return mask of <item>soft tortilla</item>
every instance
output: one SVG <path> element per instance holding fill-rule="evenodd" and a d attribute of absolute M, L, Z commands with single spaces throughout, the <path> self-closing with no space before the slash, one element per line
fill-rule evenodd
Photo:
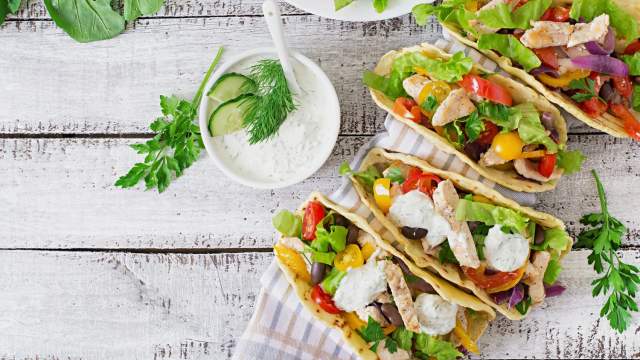
<path fill-rule="evenodd" d="M 551 190 L 555 188 L 557 181 L 553 180 L 542 183 L 521 177 L 514 169 L 504 170 L 483 166 L 458 150 L 445 139 L 434 131 L 392 112 L 394 101 L 379 91 L 370 89 L 372 97 L 376 104 L 390 113 L 398 120 L 409 126 L 443 151 L 453 154 L 484 176 L 504 186 L 516 191 L 531 192 L 539 192 Z M 567 139 L 567 130 L 566 123 L 559 110 L 543 97 L 530 88 L 516 81 L 497 74 L 490 74 L 487 78 L 503 86 L 509 90 L 515 104 L 527 102 L 531 103 L 540 111 L 548 112 L 552 115 L 555 127 L 558 132 L 561 144 L 566 145 Z M 386 75 L 390 73 L 393 62 L 396 57 L 408 52 L 421 52 L 432 58 L 449 59 L 451 55 L 430 44 L 425 43 L 421 45 L 390 52 L 384 55 L 373 71 L 379 75 Z M 486 73 L 490 72 L 475 63 L 473 69 L 477 72 Z"/>
<path fill-rule="evenodd" d="M 477 341 L 487 327 L 489 322 L 495 318 L 495 313 L 493 309 L 473 296 L 455 287 L 429 272 L 418 267 L 399 251 L 381 239 L 380 235 L 375 232 L 363 218 L 332 202 L 320 193 L 314 192 L 309 198 L 299 209 L 299 213 L 303 213 L 307 203 L 314 200 L 319 202 L 325 207 L 333 210 L 348 219 L 356 226 L 372 236 L 375 240 L 377 245 L 403 261 L 415 275 L 423 279 L 432 286 L 441 297 L 460 306 L 476 311 L 474 316 L 468 318 L 468 327 L 469 335 L 473 341 Z M 294 289 L 304 307 L 317 319 L 321 321 L 328 326 L 340 330 L 344 339 L 362 359 L 377 359 L 377 355 L 369 349 L 369 344 L 355 331 L 350 328 L 343 316 L 330 314 L 321 309 L 310 297 L 311 284 L 304 281 L 297 276 L 294 271 L 276 257 L 278 264 L 288 281 Z"/>
<path fill-rule="evenodd" d="M 552 102 L 560 106 L 565 110 L 578 119 L 591 127 L 609 134 L 616 137 L 625 138 L 630 138 L 629 134 L 625 130 L 623 124 L 624 121 L 606 112 L 598 118 L 593 118 L 580 109 L 570 97 L 548 87 L 524 70 L 514 66 L 510 58 L 503 56 L 492 50 L 480 50 L 476 41 L 471 40 L 461 34 L 460 29 L 451 24 L 442 23 L 441 25 L 448 30 L 450 34 L 462 43 L 476 49 L 484 54 L 499 65 L 503 70 L 534 88 Z M 636 0 L 613 0 L 619 7 L 635 17 L 640 21 L 640 3 Z M 573 0 L 563 0 L 561 1 L 555 1 L 555 4 L 571 4 Z"/>
<path fill-rule="evenodd" d="M 500 305 L 494 302 L 489 294 L 475 285 L 472 281 L 466 278 L 459 267 L 453 264 L 442 264 L 436 256 L 431 256 L 425 253 L 420 243 L 409 239 L 402 235 L 400 231 L 384 214 L 376 205 L 372 195 L 352 176 L 351 180 L 362 201 L 369 207 L 378 221 L 392 234 L 395 240 L 391 245 L 404 251 L 420 267 L 426 268 L 437 273 L 446 280 L 467 290 L 508 318 L 514 320 L 519 320 L 525 317 L 515 309 L 509 309 L 506 304 Z M 544 227 L 551 228 L 557 227 L 565 229 L 564 222 L 552 216 L 521 205 L 479 182 L 467 178 L 457 173 L 447 171 L 434 167 L 425 161 L 415 157 L 404 154 L 387 152 L 379 148 L 373 148 L 367 155 L 363 161 L 360 170 L 364 170 L 373 165 L 380 164 L 389 164 L 394 161 L 399 161 L 405 164 L 419 168 L 423 171 L 435 174 L 444 179 L 450 179 L 456 187 L 470 193 L 481 195 L 489 199 L 492 203 L 518 211 Z M 566 250 L 562 253 L 562 257 L 571 250 L 569 245 Z"/>

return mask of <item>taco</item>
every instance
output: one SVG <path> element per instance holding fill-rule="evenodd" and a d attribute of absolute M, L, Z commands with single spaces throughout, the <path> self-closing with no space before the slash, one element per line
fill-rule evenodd
<path fill-rule="evenodd" d="M 517 191 L 538 192 L 553 189 L 561 175 L 579 170 L 583 157 L 578 151 L 566 151 L 567 135 L 566 123 L 559 110 L 532 89 L 516 81 L 497 74 L 491 74 L 460 52 L 451 56 L 428 43 L 396 51 L 392 51 L 383 56 L 373 71 L 365 73 L 364 82 L 370 89 L 374 101 L 400 121 L 408 125 L 443 151 L 454 154 L 482 175 L 504 186 Z"/>
<path fill-rule="evenodd" d="M 282 235 L 274 247 L 277 261 L 304 306 L 319 320 L 341 332 L 346 342 L 362 359 L 400 359 L 419 358 L 456 359 L 464 351 L 478 352 L 476 342 L 495 315 L 493 309 L 471 295 L 464 292 L 429 272 L 417 267 L 400 252 L 382 240 L 364 219 L 333 203 L 319 193 L 314 193 L 296 213 L 282 211 L 274 217 L 274 225 Z"/>
<path fill-rule="evenodd" d="M 509 318 L 515 320 L 523 318 L 532 307 L 542 304 L 546 296 L 554 296 L 565 289 L 554 283 L 561 270 L 560 259 L 571 250 L 572 240 L 566 232 L 562 221 L 550 215 L 522 206 L 480 183 L 469 179 L 459 174 L 438 169 L 415 157 L 398 153 L 390 153 L 376 147 L 367 154 L 359 171 L 350 172 L 351 179 L 361 199 L 371 210 L 375 217 L 391 235 L 392 245 L 405 252 L 416 265 L 438 274 L 446 280 L 470 292 Z"/>
<path fill-rule="evenodd" d="M 456 39 L 481 51 L 506 71 L 534 88 L 555 104 L 560 106 L 587 125 L 617 137 L 630 137 L 640 141 L 640 83 L 636 76 L 640 76 L 640 47 L 638 27 L 640 16 L 640 2 L 633 0 L 479 0 L 446 0 L 439 5 L 424 4 L 416 6 L 413 11 L 418 23 L 426 24 L 428 15 L 434 14 Z"/>

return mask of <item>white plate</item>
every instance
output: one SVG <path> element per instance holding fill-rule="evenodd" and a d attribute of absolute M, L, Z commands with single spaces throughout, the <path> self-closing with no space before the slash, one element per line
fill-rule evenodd
<path fill-rule="evenodd" d="M 237 182 L 250 187 L 262 189 L 272 189 L 286 187 L 302 181 L 314 174 L 326 161 L 331 154 L 337 140 L 340 128 L 340 109 L 338 97 L 332 83 L 321 68 L 310 59 L 297 52 L 292 53 L 293 58 L 315 75 L 321 88 L 322 98 L 325 102 L 323 108 L 331 122 L 327 126 L 327 130 L 320 138 L 321 144 L 319 150 L 309 155 L 310 166 L 306 171 L 293 174 L 282 181 L 269 181 L 248 176 L 227 163 L 229 161 L 227 154 L 219 154 L 208 129 L 208 119 L 213 110 L 213 105 L 207 96 L 203 95 L 199 108 L 199 125 L 204 145 L 208 154 L 220 170 L 228 177 Z M 236 65 L 240 66 L 248 62 L 252 63 L 261 58 L 270 58 L 277 59 L 275 48 L 260 48 L 244 52 L 227 60 L 214 72 L 205 86 L 204 94 L 206 94 L 219 77 L 228 72 Z"/>
<path fill-rule="evenodd" d="M 374 21 L 383 20 L 396 17 L 410 13 L 413 6 L 420 4 L 433 2 L 433 0 L 389 0 L 389 4 L 386 10 L 382 13 L 378 13 L 373 7 L 373 0 L 355 0 L 349 5 L 337 11 L 334 9 L 334 0 L 284 0 L 287 2 L 307 12 L 320 16 L 333 19 L 347 21 Z"/>

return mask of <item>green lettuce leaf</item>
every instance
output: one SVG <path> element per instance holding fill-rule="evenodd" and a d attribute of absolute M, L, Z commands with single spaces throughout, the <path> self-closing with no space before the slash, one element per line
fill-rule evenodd
<path fill-rule="evenodd" d="M 348 175 L 353 175 L 359 181 L 369 189 L 372 189 L 375 180 L 381 178 L 382 174 L 373 166 L 371 166 L 365 170 L 361 171 L 354 171 L 350 168 L 349 163 L 345 161 L 341 165 L 339 169 L 339 174 L 343 176 Z"/>
<path fill-rule="evenodd" d="M 545 284 L 551 285 L 555 283 L 562 269 L 560 262 L 556 259 L 551 259 L 549 263 L 545 272 L 543 280 Z"/>
<path fill-rule="evenodd" d="M 430 15 L 435 16 L 440 22 L 454 25 L 464 30 L 477 36 L 477 31 L 471 26 L 469 21 L 476 18 L 475 13 L 471 11 L 467 10 L 465 6 L 470 0 L 444 0 L 440 5 L 424 4 L 416 5 L 412 10 L 417 24 L 425 26 Z"/>
<path fill-rule="evenodd" d="M 587 158 L 578 150 L 569 151 L 565 150 L 559 150 L 557 156 L 557 167 L 564 169 L 564 174 L 570 174 L 575 173 L 579 171 L 583 162 Z"/>
<path fill-rule="evenodd" d="M 373 0 L 373 6 L 378 13 L 382 13 L 387 7 L 388 5 L 388 0 Z"/>
<path fill-rule="evenodd" d="M 555 256 L 559 256 L 562 252 L 566 250 L 570 247 L 572 242 L 569 236 L 566 231 L 560 228 L 552 228 L 544 230 L 544 237 L 545 239 L 542 244 L 532 244 L 531 247 L 533 250 L 544 251 L 549 251 Z"/>
<path fill-rule="evenodd" d="M 512 6 L 506 3 L 501 3 L 492 8 L 480 11 L 477 18 L 484 24 L 495 29 L 530 29 L 530 21 L 539 19 L 551 4 L 552 0 L 532 0 L 512 11 Z"/>
<path fill-rule="evenodd" d="M 493 225 L 500 224 L 527 236 L 527 227 L 529 219 L 517 212 L 511 209 L 486 203 L 477 202 L 466 199 L 460 199 L 457 206 L 456 213 L 456 219 L 459 221 L 478 221 L 488 225 Z"/>
<path fill-rule="evenodd" d="M 314 250 L 310 248 L 306 250 L 311 253 L 311 261 L 320 263 L 325 264 L 330 266 L 333 265 L 333 262 L 335 258 L 336 254 L 335 252 L 323 252 Z"/>
<path fill-rule="evenodd" d="M 273 227 L 285 236 L 290 237 L 300 237 L 302 226 L 302 219 L 300 216 L 293 213 L 287 210 L 282 210 L 273 217 L 272 221 Z"/>
<path fill-rule="evenodd" d="M 428 358 L 432 357 L 438 360 L 449 360 L 458 358 L 463 356 L 452 343 L 423 333 L 419 333 L 415 335 L 415 347 L 417 351 L 415 355 L 421 358 Z"/>
<path fill-rule="evenodd" d="M 465 130 L 467 137 L 467 142 L 472 142 L 476 140 L 485 129 L 484 122 L 481 120 L 477 111 L 475 111 L 466 118 L 465 125 Z"/>
<path fill-rule="evenodd" d="M 482 50 L 494 50 L 518 63 L 527 71 L 529 71 L 540 66 L 541 62 L 534 52 L 526 47 L 515 37 L 511 35 L 501 34 L 481 34 L 478 43 L 478 47 Z"/>
<path fill-rule="evenodd" d="M 402 327 L 397 327 L 394 331 L 391 336 L 393 340 L 395 340 L 400 348 L 409 351 L 412 349 L 412 341 L 414 334 L 412 331 L 408 330 L 401 326 Z"/>
<path fill-rule="evenodd" d="M 337 11 L 349 5 L 354 1 L 352 0 L 334 0 L 334 7 L 336 11 Z"/>
<path fill-rule="evenodd" d="M 632 108 L 636 111 L 640 111 L 640 85 L 634 85 L 631 103 Z"/>
<path fill-rule="evenodd" d="M 330 244 L 333 250 L 337 252 L 344 250 L 346 243 L 346 239 L 348 231 L 346 227 L 337 225 L 333 225 L 330 227 L 330 231 L 328 231 L 323 227 L 321 222 L 318 226 L 316 230 L 316 239 L 312 243 Z M 323 247 L 324 250 L 318 249 L 316 250 L 326 251 L 329 247 Z"/>
<path fill-rule="evenodd" d="M 457 120 L 452 122 L 445 125 L 444 128 L 444 135 L 447 140 L 455 147 L 459 149 L 464 145 L 464 139 L 465 141 L 464 133 L 461 126 L 461 122 Z"/>
<path fill-rule="evenodd" d="M 519 110 L 522 114 L 517 128 L 520 138 L 527 144 L 541 144 L 545 146 L 548 152 L 555 153 L 558 151 L 558 146 L 548 134 L 541 122 L 538 110 L 530 103 L 523 103 L 512 107 Z"/>
<path fill-rule="evenodd" d="M 343 279 L 347 272 L 341 271 L 334 267 L 325 277 L 321 283 L 322 288 L 327 294 L 334 295 L 339 285 L 341 280 Z"/>
<path fill-rule="evenodd" d="M 628 66 L 629 68 L 629 74 L 635 76 L 636 76 L 640 75 L 640 52 L 637 52 L 632 55 L 622 55 L 621 58 Z"/>
<path fill-rule="evenodd" d="M 616 31 L 617 37 L 621 37 L 630 42 L 638 38 L 638 25 L 636 20 L 633 16 L 610 0 L 574 0 L 570 12 L 570 17 L 575 20 L 582 18 L 589 22 L 594 18 L 602 14 L 608 14 L 610 19 L 610 24 Z"/>
<path fill-rule="evenodd" d="M 511 131 L 517 128 L 523 113 L 519 109 L 488 101 L 484 101 L 476 105 L 481 118 L 488 120 L 500 127 L 501 127 L 503 132 Z"/>

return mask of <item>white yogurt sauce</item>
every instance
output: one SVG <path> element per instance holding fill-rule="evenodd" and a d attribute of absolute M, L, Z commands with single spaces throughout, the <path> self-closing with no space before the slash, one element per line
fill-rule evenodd
<path fill-rule="evenodd" d="M 376 297 L 387 289 L 387 283 L 384 271 L 384 262 L 379 262 L 375 260 L 375 253 L 368 262 L 363 266 L 353 269 L 349 269 L 339 285 L 333 298 L 335 305 L 345 311 L 355 311 L 363 308 L 372 302 Z"/>
<path fill-rule="evenodd" d="M 484 242 L 484 252 L 487 262 L 492 269 L 504 272 L 514 271 L 522 266 L 529 257 L 530 250 L 528 240 L 519 234 L 510 234 L 504 233 L 501 229 L 502 225 L 495 225 L 489 231 Z"/>
<path fill-rule="evenodd" d="M 318 162 L 322 160 L 317 155 L 326 153 L 330 145 L 322 137 L 332 133 L 333 120 L 329 118 L 334 113 L 333 109 L 324 109 L 327 100 L 323 98 L 323 85 L 317 75 L 304 65 L 292 58 L 293 65 L 296 78 L 302 90 L 299 94 L 294 94 L 294 102 L 297 106 L 296 110 L 290 114 L 281 126 L 275 137 L 253 145 L 248 144 L 248 133 L 244 130 L 223 136 L 212 138 L 213 147 L 222 162 L 233 172 L 242 177 L 268 183 L 279 183 L 291 178 L 298 178 L 300 174 L 305 174 L 320 166 Z M 256 57 L 241 62 L 230 68 L 228 72 L 248 73 L 248 68 L 262 58 Z"/>
<path fill-rule="evenodd" d="M 434 294 L 422 293 L 415 299 L 414 306 L 422 332 L 431 335 L 444 335 L 449 333 L 455 327 L 458 308 L 457 304 L 450 303 L 438 295 Z"/>
<path fill-rule="evenodd" d="M 413 190 L 402 195 L 395 197 L 389 211 L 388 217 L 397 225 L 401 227 L 405 226 L 409 227 L 426 229 L 428 232 L 426 237 L 427 241 L 431 247 L 435 247 L 444 242 L 451 231 L 449 223 L 440 215 L 435 210 L 433 200 L 419 190 Z"/>

